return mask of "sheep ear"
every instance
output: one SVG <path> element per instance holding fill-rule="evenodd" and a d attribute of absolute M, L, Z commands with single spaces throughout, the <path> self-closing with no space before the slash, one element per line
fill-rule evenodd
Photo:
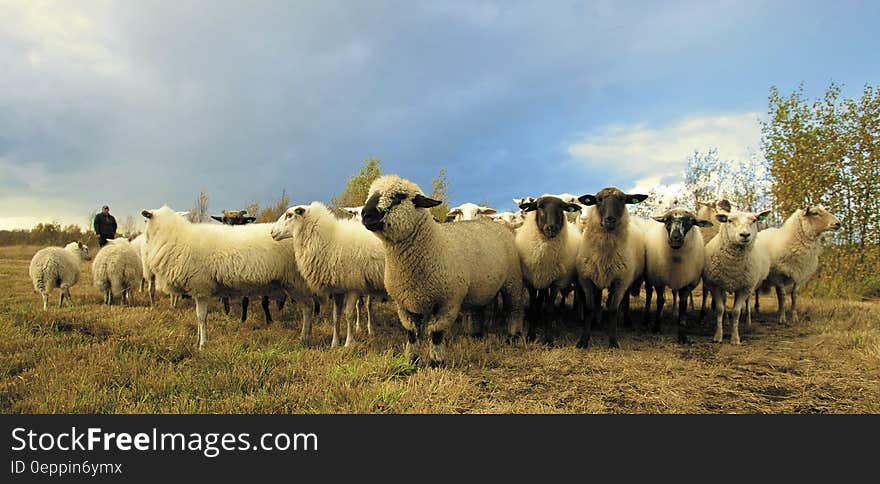
<path fill-rule="evenodd" d="M 647 199 L 649 195 L 643 194 L 626 194 L 626 204 L 635 204 L 640 203 Z"/>
<path fill-rule="evenodd" d="M 416 208 L 430 208 L 442 204 L 442 202 L 437 200 L 432 199 L 424 196 L 420 194 L 416 194 L 412 199 L 413 203 Z"/>
<path fill-rule="evenodd" d="M 525 212 L 528 212 L 533 211 L 537 209 L 537 203 L 533 201 L 528 201 L 530 202 L 525 202 L 520 205 L 519 204 L 519 208 Z"/>
<path fill-rule="evenodd" d="M 581 210 L 581 206 L 578 204 L 572 203 L 570 203 L 565 206 L 565 211 L 571 213 L 573 213 Z"/>
<path fill-rule="evenodd" d="M 256 217 L 250 216 L 249 217 L 245 217 L 246 223 L 246 224 L 253 223 L 256 221 Z"/>
<path fill-rule="evenodd" d="M 496 211 L 494 208 L 486 207 L 480 207 L 478 213 L 479 213 L 483 215 L 491 215 L 496 213 Z"/>
<path fill-rule="evenodd" d="M 579 197 L 578 196 L 578 201 L 583 205 L 588 206 L 595 205 L 596 203 L 596 197 L 590 194 L 586 194 Z"/>
<path fill-rule="evenodd" d="M 223 223 L 223 218 L 221 217 L 215 216 L 211 216 L 211 218 L 219 222 Z"/>
<path fill-rule="evenodd" d="M 817 215 L 818 213 L 809 205 L 805 207 L 804 211 L 805 215 L 810 216 Z"/>
<path fill-rule="evenodd" d="M 450 222 L 454 221 L 457 215 L 461 214 L 461 211 L 458 209 L 454 209 L 450 211 L 446 214 L 445 220 L 446 222 Z"/>
<path fill-rule="evenodd" d="M 732 211 L 732 207 L 731 203 L 727 200 L 723 199 L 716 202 L 716 208 L 718 208 L 727 212 L 731 212 Z"/>
<path fill-rule="evenodd" d="M 715 215 L 716 220 L 720 222 L 721 223 L 727 223 L 728 219 L 728 216 L 725 214 L 720 213 Z"/>
<path fill-rule="evenodd" d="M 759 221 L 762 222 L 766 221 L 771 212 L 770 210 L 765 210 L 763 211 L 758 213 L 756 218 L 758 222 Z"/>
<path fill-rule="evenodd" d="M 652 219 L 658 222 L 663 223 L 665 224 L 667 220 L 665 215 L 661 216 L 653 216 Z"/>
<path fill-rule="evenodd" d="M 152 212 L 148 210 L 143 210 L 141 213 L 142 216 L 148 219 L 152 218 Z"/>
<path fill-rule="evenodd" d="M 699 219 L 695 219 L 695 224 L 696 226 L 705 228 L 710 227 L 713 225 L 711 221 Z"/>

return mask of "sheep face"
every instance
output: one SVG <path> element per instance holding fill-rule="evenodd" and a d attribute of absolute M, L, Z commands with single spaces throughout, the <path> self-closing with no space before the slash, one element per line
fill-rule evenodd
<path fill-rule="evenodd" d="M 282 216 L 275 223 L 271 231 L 271 235 L 275 241 L 279 241 L 294 237 L 301 226 L 305 215 L 307 214 L 310 208 L 305 205 L 299 205 L 288 208 Z"/>
<path fill-rule="evenodd" d="M 535 223 L 542 234 L 549 239 L 555 238 L 562 230 L 567 222 L 564 214 L 576 212 L 581 210 L 581 206 L 575 203 L 568 203 L 554 196 L 542 196 L 535 200 L 519 205 L 523 212 L 536 211 Z"/>
<path fill-rule="evenodd" d="M 255 222 L 257 217 L 250 216 L 246 216 L 248 210 L 222 210 L 222 216 L 211 216 L 212 219 L 227 225 L 243 225 Z"/>
<path fill-rule="evenodd" d="M 418 185 L 395 175 L 381 177 L 374 181 L 370 188 L 370 194 L 362 211 L 362 222 L 365 227 L 387 241 L 398 242 L 409 238 L 420 223 L 433 223 L 433 219 L 427 209 L 438 205 L 442 202 L 425 197 Z"/>
<path fill-rule="evenodd" d="M 664 224 L 667 232 L 669 246 L 673 249 L 679 249 L 685 244 L 685 239 L 693 226 L 702 227 L 708 227 L 712 225 L 709 221 L 699 219 L 691 212 L 687 210 L 679 208 L 675 208 L 666 211 L 663 215 L 653 217 L 654 220 Z"/>
<path fill-rule="evenodd" d="M 648 195 L 640 194 L 627 194 L 616 188 L 612 187 L 608 187 L 601 190 L 594 195 L 586 194 L 577 199 L 585 206 L 595 205 L 596 209 L 594 211 L 598 219 L 600 225 L 606 232 L 614 232 L 624 219 L 628 216 L 626 204 L 634 204 L 639 203 L 648 198 Z"/>
<path fill-rule="evenodd" d="M 802 228 L 806 234 L 813 236 L 817 236 L 822 233 L 828 231 L 835 231 L 841 228 L 841 223 L 835 216 L 822 207 L 809 206 L 803 210 L 800 221 Z"/>
<path fill-rule="evenodd" d="M 721 222 L 720 235 L 730 244 L 742 247 L 748 247 L 754 244 L 755 237 L 757 233 L 757 222 L 766 220 L 770 212 L 768 209 L 764 211 L 755 213 L 747 212 L 720 213 L 715 215 L 716 221 Z"/>
<path fill-rule="evenodd" d="M 87 245 L 80 242 L 77 242 L 80 253 L 82 259 L 87 261 L 92 259 L 90 252 L 89 248 Z"/>
<path fill-rule="evenodd" d="M 447 213 L 446 222 L 459 221 L 475 220 L 484 215 L 487 216 L 495 214 L 496 210 L 492 208 L 478 205 L 471 203 L 466 203 L 452 209 Z"/>

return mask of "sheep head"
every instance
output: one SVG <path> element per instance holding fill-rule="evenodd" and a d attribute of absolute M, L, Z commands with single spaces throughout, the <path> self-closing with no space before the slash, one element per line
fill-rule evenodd
<path fill-rule="evenodd" d="M 706 220 L 698 219 L 697 216 L 688 210 L 680 208 L 674 208 L 666 211 L 663 215 L 653 217 L 654 220 L 664 224 L 667 232 L 667 238 L 669 245 L 672 249 L 680 249 L 684 244 L 687 236 L 693 226 L 702 227 L 707 227 L 712 226 L 712 223 Z"/>
<path fill-rule="evenodd" d="M 550 239 L 555 238 L 562 230 L 567 222 L 564 213 L 573 213 L 581 210 L 581 206 L 576 203 L 569 203 L 555 196 L 543 196 L 524 203 L 519 208 L 524 212 L 536 211 L 535 221 L 538 228 L 544 236 Z"/>
<path fill-rule="evenodd" d="M 801 226 L 805 233 L 812 237 L 815 237 L 826 231 L 835 231 L 841 228 L 841 224 L 838 218 L 824 208 L 816 206 L 809 206 L 801 210 L 800 219 Z"/>
<path fill-rule="evenodd" d="M 271 235 L 275 241 L 279 241 L 294 237 L 302 225 L 305 216 L 311 210 L 312 206 L 302 205 L 296 205 L 288 208 L 279 218 L 274 225 L 271 231 Z"/>
<path fill-rule="evenodd" d="M 255 222 L 257 217 L 247 216 L 247 210 L 222 210 L 222 216 L 211 216 L 212 219 L 227 225 L 243 225 Z"/>
<path fill-rule="evenodd" d="M 613 232 L 620 226 L 624 226 L 626 221 L 628 221 L 628 212 L 625 205 L 639 203 L 648 198 L 648 195 L 642 194 L 627 194 L 620 190 L 614 187 L 608 187 L 602 189 L 594 195 L 589 194 L 580 196 L 577 200 L 583 205 L 588 206 L 595 205 L 594 216 L 598 217 L 598 222 L 602 228 L 608 232 Z"/>
<path fill-rule="evenodd" d="M 770 209 L 759 212 L 741 212 L 719 213 L 715 215 L 716 221 L 722 224 L 719 233 L 729 244 L 741 247 L 748 247 L 754 244 L 755 237 L 757 233 L 757 222 L 766 220 L 770 213 Z"/>
<path fill-rule="evenodd" d="M 446 222 L 459 221 L 475 220 L 484 215 L 492 215 L 496 213 L 495 209 L 485 206 L 481 206 L 468 202 L 452 209 L 447 213 Z"/>
<path fill-rule="evenodd" d="M 427 209 L 441 204 L 443 202 L 427 198 L 417 184 L 394 175 L 388 175 L 376 179 L 370 186 L 368 198 L 362 212 L 362 222 L 366 228 L 387 241 L 396 242 L 404 240 L 410 237 L 415 229 L 422 223 L 434 223 L 433 218 Z"/>

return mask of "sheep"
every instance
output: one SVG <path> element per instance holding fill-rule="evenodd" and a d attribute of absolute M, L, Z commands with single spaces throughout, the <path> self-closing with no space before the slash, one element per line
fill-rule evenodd
<path fill-rule="evenodd" d="M 717 213 L 714 218 L 720 223 L 719 233 L 705 246 L 705 264 L 703 274 L 703 284 L 711 291 L 716 315 L 716 331 L 712 341 L 719 343 L 723 341 L 723 321 L 725 310 L 727 292 L 733 292 L 735 297 L 730 317 L 732 326 L 730 343 L 734 345 L 740 345 L 739 324 L 740 314 L 745 303 L 746 307 L 747 326 L 751 323 L 748 299 L 759 283 L 767 278 L 770 268 L 770 258 L 768 253 L 762 250 L 755 250 L 757 222 L 765 220 L 771 211 L 767 210 L 755 213 L 743 212 Z"/>
<path fill-rule="evenodd" d="M 63 306 L 64 298 L 71 304 L 70 288 L 79 281 L 80 265 L 83 260 L 92 260 L 88 246 L 79 242 L 72 242 L 63 247 L 47 247 L 40 250 L 33 256 L 29 266 L 29 274 L 36 292 L 41 294 L 43 301 L 43 309 L 48 311 L 48 301 L 49 293 L 55 288 L 60 288 L 59 308 Z"/>
<path fill-rule="evenodd" d="M 251 224 L 239 227 L 216 224 L 191 224 L 166 205 L 158 209 L 142 211 L 142 215 L 149 220 L 147 224 L 147 261 L 159 281 L 172 293 L 187 294 L 194 299 L 198 323 L 198 349 L 203 350 L 207 342 L 207 318 L 210 299 L 221 296 L 237 296 L 280 293 L 295 300 L 313 297 L 297 266 L 292 243 L 274 241 L 271 236 L 272 224 Z M 311 328 L 311 305 L 302 305 L 303 322 L 302 338 L 305 343 Z"/>
<path fill-rule="evenodd" d="M 296 261 L 311 290 L 321 296 L 331 296 L 334 303 L 333 319 L 334 329 L 331 347 L 339 346 L 339 331 L 340 311 L 343 307 L 347 328 L 345 347 L 350 346 L 354 341 L 352 316 L 359 297 L 363 295 L 384 294 L 384 253 L 381 243 L 374 237 L 356 220 L 338 220 L 321 202 L 314 202 L 310 205 L 291 206 L 276 222 L 271 232 L 273 239 L 281 241 L 292 237 Z M 373 332 L 368 321 L 368 335 Z"/>
<path fill-rule="evenodd" d="M 361 223 L 362 217 L 362 213 L 363 205 L 356 207 L 342 207 L 342 210 L 349 214 L 356 220 Z"/>
<path fill-rule="evenodd" d="M 720 199 L 712 202 L 696 202 L 697 206 L 697 218 L 701 220 L 707 220 L 713 224 L 708 227 L 700 227 L 699 230 L 703 239 L 704 244 L 708 244 L 719 231 L 719 225 L 714 217 L 719 213 L 729 213 L 733 210 L 730 202 L 725 199 Z M 701 305 L 699 319 L 702 321 L 705 315 L 707 303 L 710 293 L 703 283 Z"/>
<path fill-rule="evenodd" d="M 691 230 L 709 226 L 711 222 L 699 219 L 691 211 L 681 208 L 672 208 L 652 218 L 659 223 L 649 227 L 645 233 L 645 246 L 646 256 L 645 271 L 646 291 L 645 314 L 646 319 L 650 319 L 650 308 L 653 288 L 657 291 L 657 309 L 654 324 L 654 331 L 659 333 L 661 329 L 661 316 L 665 298 L 665 289 L 667 285 L 678 297 L 678 343 L 687 343 L 686 324 L 687 296 L 700 281 L 705 263 L 704 246 L 700 230 Z"/>
<path fill-rule="evenodd" d="M 822 249 L 821 236 L 824 232 L 838 230 L 841 226 L 840 221 L 823 207 L 808 206 L 804 209 L 798 209 L 788 218 L 780 228 L 771 228 L 758 232 L 756 242 L 757 250 L 765 251 L 770 256 L 770 268 L 769 275 L 763 283 L 764 288 L 775 287 L 778 302 L 777 317 L 779 323 L 785 323 L 785 286 L 791 285 L 791 321 L 797 321 L 796 302 L 796 290 L 814 274 L 818 266 L 818 258 Z M 758 305 L 758 294 L 756 290 L 756 309 Z"/>
<path fill-rule="evenodd" d="M 521 212 L 516 212 L 506 211 L 490 215 L 489 216 L 490 219 L 497 222 L 502 223 L 513 229 L 519 228 L 523 224 L 524 220 Z"/>
<path fill-rule="evenodd" d="M 413 363 L 419 359 L 414 347 L 422 335 L 430 335 L 429 359 L 432 366 L 444 364 L 446 350 L 445 339 L 462 309 L 487 306 L 494 301 L 500 291 L 508 317 L 508 329 L 512 337 L 521 337 L 523 318 L 522 293 L 522 272 L 512 231 L 489 220 L 480 220 L 441 224 L 435 223 L 428 209 L 442 203 L 426 197 L 419 186 L 396 175 L 377 178 L 371 185 L 363 213 L 363 225 L 381 240 L 385 248 L 385 287 L 397 305 L 399 318 L 407 333 L 405 351 Z"/>
<path fill-rule="evenodd" d="M 480 206 L 473 203 L 468 202 L 453 208 L 447 213 L 445 221 L 447 222 L 476 220 L 483 216 L 488 216 L 496 214 L 496 210 L 492 208 L 484 206 Z"/>
<path fill-rule="evenodd" d="M 222 210 L 222 216 L 211 216 L 211 218 L 226 225 L 236 226 L 237 225 L 246 225 L 256 222 L 256 217 L 250 216 L 246 216 L 248 210 Z M 261 298 L 261 306 L 264 312 L 265 321 L 267 325 L 272 323 L 271 313 L 269 308 L 270 300 L 269 296 L 263 295 Z M 243 296 L 242 301 L 241 322 L 244 323 L 247 319 L 249 300 L 249 296 Z M 221 300 L 225 314 L 228 315 L 230 311 L 230 304 L 228 296 L 223 296 Z M 278 300 L 278 306 L 279 310 L 283 308 L 284 302 L 284 298 Z"/>
<path fill-rule="evenodd" d="M 112 305 L 114 296 L 120 296 L 123 303 L 130 304 L 132 290 L 142 279 L 142 264 L 139 256 L 126 238 L 117 238 L 110 240 L 96 255 L 92 266 L 93 280 L 94 286 L 102 292 L 105 304 Z"/>
<path fill-rule="evenodd" d="M 627 194 L 614 187 L 607 187 L 594 194 L 587 194 L 579 197 L 580 204 L 588 206 L 584 230 L 581 237 L 576 264 L 579 282 L 584 292 L 586 307 L 592 311 L 590 315 L 584 314 L 582 336 L 576 345 L 581 349 L 589 346 L 592 320 L 600 317 L 602 305 L 601 301 L 602 289 L 608 288 L 609 292 L 607 304 L 609 347 L 619 348 L 617 337 L 617 320 L 621 303 L 627 295 L 625 311 L 628 313 L 628 299 L 629 289 L 642 275 L 645 260 L 644 236 L 641 229 L 631 222 L 625 204 L 641 203 L 649 196 L 642 194 Z"/>
<path fill-rule="evenodd" d="M 525 222 L 515 235 L 515 241 L 521 263 L 523 279 L 529 292 L 529 296 L 531 320 L 528 332 L 528 338 L 533 340 L 537 324 L 542 317 L 545 300 L 553 305 L 557 291 L 567 292 L 576 278 L 575 261 L 580 240 L 580 233 L 573 224 L 566 220 L 566 214 L 579 212 L 582 208 L 579 204 L 566 202 L 554 196 L 541 196 L 533 201 L 525 203 L 520 207 L 526 214 Z M 551 338 L 551 328 L 545 328 L 545 338 L 548 342 Z"/>

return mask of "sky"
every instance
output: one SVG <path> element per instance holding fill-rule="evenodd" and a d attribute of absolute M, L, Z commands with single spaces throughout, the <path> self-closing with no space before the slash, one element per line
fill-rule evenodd
<path fill-rule="evenodd" d="M 85 224 L 103 203 L 119 218 L 166 204 L 181 211 L 192 206 L 200 190 L 208 193 L 212 212 L 275 200 L 284 188 L 294 204 L 328 200 L 338 194 L 365 158 L 378 157 L 385 173 L 396 173 L 430 190 L 430 179 L 446 167 L 452 205 L 487 200 L 500 211 L 514 208 L 510 198 L 547 193 L 591 193 L 612 184 L 628 190 L 681 180 L 687 155 L 717 146 L 720 158 L 739 159 L 760 151 L 760 118 L 766 114 L 768 91 L 774 85 L 787 94 L 802 84 L 808 97 L 820 96 L 831 81 L 844 85 L 844 95 L 857 96 L 865 83 L 880 84 L 879 2 L 743 1 L 645 2 L 378 1 L 93 1 L 57 2 L 0 0 L 0 213 L 0 229 L 31 226 L 41 221 Z"/>

